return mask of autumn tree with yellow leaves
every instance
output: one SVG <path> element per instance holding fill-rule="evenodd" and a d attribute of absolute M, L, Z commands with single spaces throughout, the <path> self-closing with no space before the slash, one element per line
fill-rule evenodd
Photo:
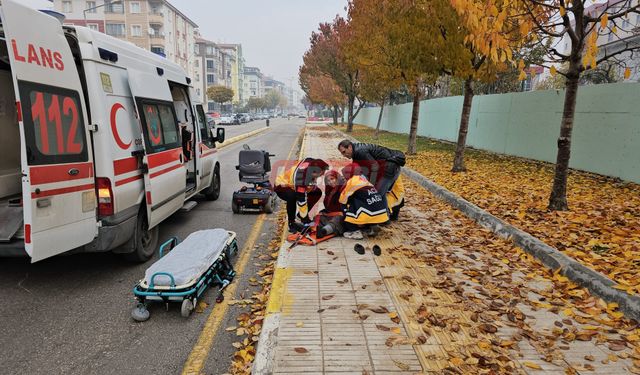
<path fill-rule="evenodd" d="M 447 0 L 351 0 L 348 9 L 348 19 L 351 33 L 345 44 L 346 53 L 352 64 L 384 71 L 390 81 L 396 80 L 409 89 L 413 99 L 412 115 L 407 150 L 407 154 L 415 154 L 418 124 L 419 107 L 426 85 L 432 84 L 443 74 L 451 70 L 460 60 L 469 58 L 464 50 L 455 46 L 461 46 L 463 36 L 459 31 L 457 16 Z"/>
<path fill-rule="evenodd" d="M 589 0 L 522 0 L 526 17 L 530 22 L 522 24 L 532 29 L 526 31 L 535 34 L 540 45 L 548 46 L 546 59 L 552 75 L 560 74 L 565 77 L 565 94 L 560 133 L 557 143 L 558 148 L 553 185 L 548 204 L 550 210 L 569 210 L 566 196 L 568 172 L 577 93 L 581 75 L 586 71 L 594 69 L 604 62 L 624 64 L 624 60 L 619 58 L 630 51 L 639 50 L 640 46 L 630 38 L 626 38 L 622 35 L 624 20 L 635 14 L 640 14 L 640 4 L 635 0 L 612 0 L 594 3 Z M 608 44 L 616 48 L 599 49 L 598 40 L 602 38 L 613 41 Z M 627 79 L 631 69 L 626 68 L 624 74 Z M 565 64 L 566 68 L 558 69 L 559 64 Z M 567 48 L 561 48 L 566 42 Z"/>
<path fill-rule="evenodd" d="M 474 94 L 474 81 L 491 82 L 497 79 L 498 73 L 506 71 L 514 61 L 514 57 L 531 39 L 529 33 L 531 20 L 524 17 L 523 4 L 512 0 L 451 0 L 451 4 L 458 14 L 465 33 L 464 40 L 464 46 L 469 52 L 469 59 L 458 65 L 457 75 L 464 80 L 464 97 L 457 144 L 452 171 L 457 172 L 465 171 L 464 156 L 469 120 Z M 518 67 L 522 72 L 525 64 L 521 59 Z"/>
<path fill-rule="evenodd" d="M 334 125 L 337 124 L 340 108 L 347 100 L 347 99 L 333 79 L 325 75 L 316 75 L 310 74 L 302 67 L 299 74 L 299 79 L 302 89 L 307 95 L 310 101 L 314 104 L 321 104 L 332 109 L 333 121 Z"/>

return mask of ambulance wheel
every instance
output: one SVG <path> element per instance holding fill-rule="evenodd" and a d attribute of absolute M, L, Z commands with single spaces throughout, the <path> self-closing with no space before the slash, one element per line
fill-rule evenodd
<path fill-rule="evenodd" d="M 270 195 L 265 206 L 264 207 L 264 212 L 268 214 L 270 214 L 274 212 L 275 206 L 275 199 L 273 195 Z"/>
<path fill-rule="evenodd" d="M 217 165 L 214 170 L 214 174 L 213 174 L 210 186 L 204 191 L 205 198 L 208 200 L 213 201 L 218 199 L 220 194 L 220 181 L 221 183 L 219 167 Z"/>
<path fill-rule="evenodd" d="M 232 209 L 233 213 L 238 214 L 240 211 L 239 205 L 234 201 L 232 201 Z"/>
<path fill-rule="evenodd" d="M 130 253 L 125 254 L 125 258 L 130 261 L 142 263 L 150 259 L 153 255 L 156 249 L 158 243 L 159 227 L 157 226 L 152 229 L 148 229 L 148 223 L 145 212 L 141 210 L 138 215 L 133 239 L 134 243 L 134 251 Z"/>
<path fill-rule="evenodd" d="M 181 310 L 181 316 L 185 318 L 188 318 L 194 308 L 193 302 L 189 299 L 184 299 L 182 303 Z"/>

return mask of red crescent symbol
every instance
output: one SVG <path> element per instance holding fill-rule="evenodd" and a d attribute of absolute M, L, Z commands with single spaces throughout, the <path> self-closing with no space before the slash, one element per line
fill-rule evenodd
<path fill-rule="evenodd" d="M 116 119 L 117 111 L 120 109 L 126 110 L 122 104 L 117 103 L 112 106 L 110 117 L 110 123 L 112 132 L 115 140 L 118 146 L 124 150 L 126 150 L 130 147 L 132 142 L 124 143 L 120 137 L 117 128 Z"/>

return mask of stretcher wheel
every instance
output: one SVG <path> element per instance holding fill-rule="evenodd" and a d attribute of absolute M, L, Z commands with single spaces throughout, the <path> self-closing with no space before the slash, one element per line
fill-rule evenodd
<path fill-rule="evenodd" d="M 149 311 L 146 308 L 144 304 L 138 304 L 132 311 L 131 313 L 132 317 L 135 321 L 142 322 L 143 322 L 149 319 L 150 315 Z"/>
<path fill-rule="evenodd" d="M 182 301 L 181 312 L 182 317 L 186 318 L 190 316 L 191 313 L 194 308 L 193 302 L 189 299 L 186 299 Z"/>
<path fill-rule="evenodd" d="M 240 210 L 238 204 L 234 201 L 232 201 L 232 209 L 233 213 L 237 214 L 238 212 L 239 214 Z"/>
<path fill-rule="evenodd" d="M 274 212 L 275 206 L 275 202 L 276 202 L 273 195 L 269 195 L 267 202 L 264 207 L 264 212 L 268 214 L 270 214 Z"/>

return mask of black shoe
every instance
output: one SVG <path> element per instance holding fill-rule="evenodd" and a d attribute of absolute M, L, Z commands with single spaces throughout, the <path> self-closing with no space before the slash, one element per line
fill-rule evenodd
<path fill-rule="evenodd" d="M 377 245 L 374 245 L 372 249 L 374 254 L 374 255 L 379 256 L 381 255 L 381 250 L 380 246 L 376 244 Z"/>
<path fill-rule="evenodd" d="M 354 251 L 359 254 L 362 255 L 365 253 L 365 249 L 362 245 L 357 243 L 357 244 L 354 245 Z"/>
<path fill-rule="evenodd" d="M 288 225 L 288 229 L 290 233 L 296 233 L 300 232 L 303 228 L 303 227 L 304 226 L 297 222 L 290 222 Z"/>
<path fill-rule="evenodd" d="M 327 236 L 326 229 L 325 231 L 324 227 L 322 227 L 317 230 L 317 234 L 316 237 L 318 238 L 322 238 L 326 236 Z"/>

